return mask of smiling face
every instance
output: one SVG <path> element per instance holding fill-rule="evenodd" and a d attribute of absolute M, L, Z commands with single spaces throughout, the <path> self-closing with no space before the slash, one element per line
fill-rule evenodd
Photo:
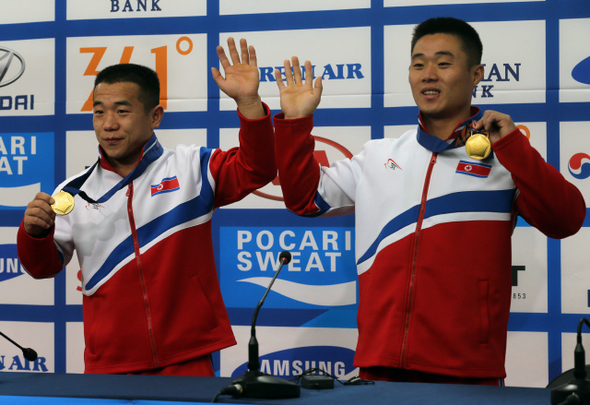
<path fill-rule="evenodd" d="M 463 49 L 460 38 L 454 35 L 438 33 L 424 36 L 417 41 L 412 53 L 411 65 L 409 72 L 409 81 L 414 99 L 421 112 L 422 117 L 427 125 L 436 121 L 447 121 L 456 125 L 470 116 L 470 111 L 473 89 L 483 77 L 483 65 L 477 65 L 469 67 L 467 55 Z"/>
<path fill-rule="evenodd" d="M 130 173 L 137 164 L 143 147 L 153 134 L 153 130 L 159 126 L 163 113 L 163 108 L 159 105 L 147 112 L 144 105 L 139 99 L 140 88 L 137 84 L 130 82 L 120 82 L 109 84 L 104 82 L 97 85 L 94 91 L 93 124 L 97 139 L 105 154 L 108 161 L 121 175 L 125 176 Z"/>

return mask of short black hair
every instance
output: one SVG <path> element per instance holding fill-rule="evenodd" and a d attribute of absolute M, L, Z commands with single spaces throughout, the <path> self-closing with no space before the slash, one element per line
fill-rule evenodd
<path fill-rule="evenodd" d="M 447 34 L 457 36 L 461 41 L 463 50 L 467 56 L 468 68 L 481 64 L 481 60 L 483 48 L 480 38 L 476 30 L 469 24 L 462 20 L 451 17 L 439 17 L 429 19 L 417 25 L 414 29 L 411 44 L 411 52 L 413 53 L 414 48 L 419 39 L 426 35 L 439 34 Z"/>
<path fill-rule="evenodd" d="M 140 88 L 140 92 L 138 96 L 139 100 L 144 104 L 146 111 L 149 111 L 160 103 L 160 83 L 157 73 L 152 69 L 145 66 L 130 63 L 128 64 L 118 64 L 107 67 L 100 72 L 95 78 L 94 87 L 101 83 L 111 84 L 125 82 L 129 82 L 137 84 Z"/>

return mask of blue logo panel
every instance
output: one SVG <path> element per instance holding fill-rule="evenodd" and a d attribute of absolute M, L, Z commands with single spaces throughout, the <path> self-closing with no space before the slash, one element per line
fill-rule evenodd
<path fill-rule="evenodd" d="M 16 244 L 7 244 L 5 245 L 0 245 L 0 282 L 8 280 L 19 276 L 25 273 L 22 270 L 20 262 L 17 255 L 17 248 Z"/>
<path fill-rule="evenodd" d="M 36 193 L 40 191 L 50 194 L 54 191 L 54 133 L 9 133 L 0 135 L 0 209 L 23 209 L 34 197 Z"/>
<path fill-rule="evenodd" d="M 233 227 L 221 227 L 220 232 L 220 282 L 226 306 L 237 308 L 254 308 L 260 300 L 274 275 L 279 263 L 278 259 L 281 252 L 287 249 L 292 255 L 291 263 L 283 266 L 264 304 L 264 308 L 288 308 L 309 309 L 350 308 L 357 304 L 357 280 L 354 256 L 354 228 L 342 227 L 331 228 Z"/>
<path fill-rule="evenodd" d="M 301 374 L 307 370 L 318 368 L 335 377 L 341 378 L 355 370 L 353 365 L 354 351 L 347 348 L 328 346 L 312 346 L 289 349 L 275 352 L 260 356 L 261 372 L 280 377 L 293 377 Z M 240 366 L 232 373 L 231 377 L 234 378 L 241 376 L 247 369 L 247 362 Z"/>

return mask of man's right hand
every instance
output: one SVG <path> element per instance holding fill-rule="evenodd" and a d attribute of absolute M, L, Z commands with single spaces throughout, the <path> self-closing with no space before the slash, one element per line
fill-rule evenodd
<path fill-rule="evenodd" d="M 24 216 L 24 230 L 30 235 L 34 237 L 42 237 L 54 224 L 56 215 L 51 206 L 55 201 L 51 196 L 40 191 L 35 197 L 27 206 Z"/>
<path fill-rule="evenodd" d="M 280 103 L 285 119 L 290 119 L 301 118 L 313 114 L 320 102 L 323 88 L 322 83 L 322 78 L 320 75 L 314 82 L 311 61 L 305 61 L 305 82 L 303 82 L 301 68 L 297 56 L 292 56 L 293 70 L 291 70 L 291 64 L 289 60 L 284 61 L 286 85 L 279 70 L 275 69 L 275 76 L 280 93 Z"/>

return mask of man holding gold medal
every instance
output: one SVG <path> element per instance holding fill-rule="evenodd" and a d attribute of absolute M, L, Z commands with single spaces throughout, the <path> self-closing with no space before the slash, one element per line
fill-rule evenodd
<path fill-rule="evenodd" d="M 483 111 L 471 105 L 473 89 L 484 76 L 484 67 L 481 63 L 482 44 L 477 33 L 468 23 L 452 18 L 433 18 L 414 27 L 408 80 L 419 111 L 419 126 L 395 138 L 368 141 L 357 155 L 322 168 L 314 158 L 313 113 L 319 104 L 322 90 L 321 76 L 314 82 L 310 61 L 305 62 L 305 81 L 297 57 L 285 61 L 285 81 L 277 69 L 275 73 L 281 96 L 282 114 L 275 116 L 277 162 L 283 195 L 288 208 L 299 215 L 309 216 L 355 214 L 357 272 L 359 279 L 358 340 L 354 363 L 360 370 L 360 377 L 373 380 L 501 385 L 505 376 L 506 335 L 511 299 L 511 238 L 517 214 L 551 238 L 564 238 L 577 232 L 583 223 L 587 207 L 581 193 L 539 155 L 508 115 L 493 111 Z"/>
<path fill-rule="evenodd" d="M 236 344 L 221 294 L 213 254 L 210 220 L 215 208 L 235 202 L 274 179 L 276 172 L 274 157 L 274 137 L 269 108 L 262 103 L 258 94 L 259 78 L 255 50 L 242 38 L 239 51 L 231 37 L 228 41 L 230 61 L 220 45 L 217 51 L 225 76 L 213 67 L 212 74 L 220 89 L 236 101 L 240 120 L 240 146 L 226 151 L 204 147 L 179 145 L 173 150 L 162 148 L 154 132 L 162 120 L 164 109 L 159 103 L 159 82 L 156 72 L 144 66 L 125 64 L 107 67 L 96 76 L 93 98 L 93 123 L 99 145 L 99 161 L 88 170 L 63 182 L 53 197 L 40 192 L 27 207 L 17 240 L 19 258 L 25 269 L 35 278 L 53 277 L 65 267 L 76 252 L 82 275 L 86 373 L 119 373 L 206 376 L 214 376 L 210 353 Z"/>

